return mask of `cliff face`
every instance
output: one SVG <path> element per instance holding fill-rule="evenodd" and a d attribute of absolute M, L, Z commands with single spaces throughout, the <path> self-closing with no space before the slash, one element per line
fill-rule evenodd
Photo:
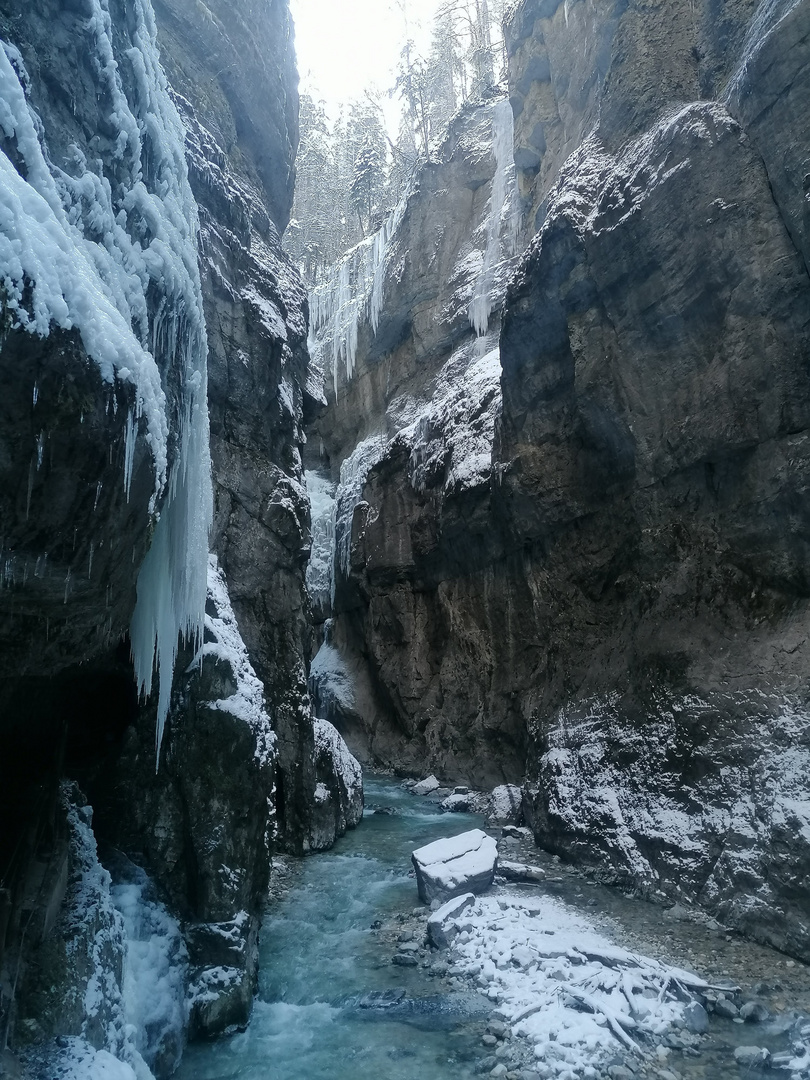
<path fill-rule="evenodd" d="M 299 851 L 308 844 L 307 810 L 315 787 L 311 722 L 306 697 L 305 657 L 310 649 L 303 582 L 308 533 L 308 513 L 299 454 L 306 349 L 305 296 L 298 275 L 281 252 L 280 234 L 288 220 L 292 200 L 298 112 L 291 19 L 286 3 L 273 0 L 257 11 L 226 3 L 211 6 L 206 20 L 183 4 L 163 2 L 156 5 L 164 63 L 188 130 L 189 177 L 201 214 L 201 271 L 209 345 L 209 402 L 215 497 L 213 548 L 219 555 L 243 638 L 267 692 L 278 737 L 282 778 L 278 813 L 282 842 Z"/>
<path fill-rule="evenodd" d="M 614 881 L 704 904 L 726 921 L 798 955 L 808 956 L 806 900 L 799 885 L 807 869 L 807 581 L 808 329 L 807 176 L 808 11 L 806 3 L 596 4 L 524 0 L 507 27 L 517 175 L 530 242 L 506 293 L 499 343 L 500 364 L 491 466 L 460 496 L 453 478 L 457 437 L 425 414 L 419 438 L 393 437 L 356 484 L 351 541 L 337 574 L 331 643 L 342 656 L 344 685 L 330 675 L 338 663 L 315 664 L 315 681 L 333 685 L 333 708 L 359 746 L 385 762 L 479 783 L 525 777 L 526 811 L 541 845 L 592 864 Z M 361 330 L 357 369 L 383 370 L 395 350 L 375 360 Z M 429 228 L 410 258 L 430 268 L 436 230 Z M 397 292 L 397 261 L 391 257 L 380 324 Z M 390 432 L 392 414 L 376 405 L 365 429 Z M 432 301 L 427 322 L 451 325 L 440 302 Z"/>
<path fill-rule="evenodd" d="M 426 761 L 452 775 L 479 760 L 478 780 L 519 774 L 522 733 L 508 718 L 491 722 L 480 681 L 465 682 L 467 643 L 450 630 L 456 600 L 451 593 L 461 574 L 459 602 L 480 610 L 481 588 L 469 575 L 490 562 L 499 542 L 490 520 L 490 464 L 495 418 L 500 402 L 497 307 L 512 261 L 517 223 L 512 154 L 511 112 L 506 100 L 494 98 L 490 103 L 467 107 L 455 120 L 437 160 L 422 167 L 414 192 L 392 218 L 390 243 L 364 271 L 364 248 L 349 256 L 348 279 L 368 282 L 368 293 L 356 299 L 354 312 L 322 294 L 315 297 L 315 360 L 326 366 L 325 392 L 330 405 L 310 430 L 310 447 L 323 447 L 323 457 L 312 465 L 341 462 L 336 497 L 333 603 L 328 582 L 315 590 L 322 619 L 332 615 L 327 643 L 312 665 L 316 700 L 350 737 L 355 751 L 388 764 L 417 770 Z M 352 317 L 359 319 L 356 364 L 344 364 L 343 337 L 350 338 Z M 335 695 L 334 662 L 344 666 L 347 695 Z M 327 365 L 338 351 L 341 357 L 330 372 Z M 373 311 L 380 314 L 375 333 Z"/>
<path fill-rule="evenodd" d="M 608 61 L 600 122 L 560 167 L 543 155 L 530 182 L 543 223 L 508 294 L 502 341 L 504 404 L 496 451 L 503 464 L 496 497 L 514 544 L 524 549 L 524 580 L 545 670 L 526 705 L 530 807 L 536 834 L 545 844 L 596 863 L 620 880 L 704 901 L 723 918 L 790 951 L 807 955 L 805 904 L 796 889 L 809 855 L 803 836 L 807 723 L 805 689 L 808 562 L 806 500 L 810 302 L 803 195 L 808 81 L 807 5 L 726 6 L 724 20 L 693 18 L 684 61 L 673 67 L 672 20 L 691 16 L 686 4 L 626 12 L 603 27 L 583 2 L 569 12 L 525 4 L 512 56 L 546 52 L 549 66 L 517 91 L 528 117 L 552 98 L 561 117 L 570 112 L 567 60 L 553 43 L 575 37 L 584 51 L 603 48 Z"/>

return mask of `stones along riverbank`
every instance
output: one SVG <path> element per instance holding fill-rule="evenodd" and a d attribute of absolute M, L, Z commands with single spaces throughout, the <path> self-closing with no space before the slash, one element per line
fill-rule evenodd
<path fill-rule="evenodd" d="M 177 1080 L 468 1080 L 491 1075 L 509 1080 L 728 1080 L 804 1076 L 802 1030 L 810 1011 L 808 968 L 743 940 L 685 909 L 658 907 L 593 883 L 584 875 L 535 848 L 529 833 L 516 824 L 494 824 L 483 815 L 442 813 L 443 791 L 419 797 L 390 777 L 365 776 L 365 819 L 328 853 L 277 861 L 269 908 L 263 924 L 258 994 L 249 1028 L 219 1042 L 188 1047 Z M 497 843 L 498 869 L 493 885 L 442 921 L 443 937 L 428 933 L 428 921 L 441 913 L 420 902 L 411 853 L 436 842 L 480 829 Z M 532 869 L 535 883 L 505 879 L 515 866 Z"/>
<path fill-rule="evenodd" d="M 419 966 L 443 991 L 473 990 L 492 1005 L 492 1015 L 480 1037 L 475 1073 L 517 1080 L 592 1078 L 611 1080 L 723 1080 L 737 1076 L 810 1077 L 810 970 L 804 965 L 740 938 L 698 911 L 680 905 L 660 907 L 593 883 L 588 877 L 536 848 L 528 830 L 505 822 L 505 788 L 490 796 L 443 788 L 431 779 L 406 786 L 415 797 L 450 811 L 456 801 L 495 812 L 483 825 L 498 844 L 498 871 L 494 885 L 481 896 L 452 904 L 438 935 L 433 928 L 443 913 L 421 905 L 374 924 L 373 931 L 395 966 Z M 368 813 L 396 814 L 395 806 L 369 805 Z M 449 814 L 445 836 L 450 838 L 462 830 Z"/>

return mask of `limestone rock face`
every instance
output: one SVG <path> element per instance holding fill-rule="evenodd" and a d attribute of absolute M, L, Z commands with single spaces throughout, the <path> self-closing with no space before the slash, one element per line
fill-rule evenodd
<path fill-rule="evenodd" d="M 95 220 L 87 189 L 102 174 L 116 197 L 135 132 L 116 129 L 120 109 L 105 81 L 115 65 L 93 61 L 97 41 L 109 39 L 126 99 L 137 113 L 145 92 L 130 52 L 146 24 L 149 58 L 167 105 L 170 95 L 186 129 L 185 163 L 181 128 L 177 168 L 194 193 L 180 215 L 191 230 L 199 215 L 199 271 L 208 341 L 208 394 L 215 505 L 212 537 L 227 608 L 210 596 L 201 670 L 192 645 L 178 661 L 172 704 L 156 777 L 154 703 L 138 708 L 125 639 L 136 600 L 135 583 L 164 497 L 153 502 L 157 470 L 146 439 L 146 419 L 127 437 L 137 398 L 125 375 L 111 381 L 89 353 L 78 330 L 54 325 L 46 338 L 12 326 L 13 296 L 0 296 L 0 543 L 4 573 L 0 601 L 0 781 L 2 866 L 22 834 L 27 851 L 38 828 L 42 782 L 54 801 L 62 768 L 81 776 L 97 807 L 96 830 L 149 869 L 163 898 L 188 921 L 193 1034 L 211 1034 L 248 1017 L 255 981 L 258 919 L 273 846 L 300 851 L 332 842 L 336 828 L 356 819 L 356 799 L 345 798 L 328 823 L 311 819 L 318 782 L 340 786 L 323 761 L 316 772 L 314 735 L 304 670 L 311 649 L 303 570 L 309 543 L 309 515 L 300 458 L 306 361 L 306 297 L 297 274 L 282 253 L 280 237 L 290 215 L 297 139 L 297 89 L 290 16 L 286 0 L 207 4 L 205 14 L 170 0 L 144 4 L 113 2 L 92 21 L 90 4 L 4 2 L 0 2 L 0 36 L 11 44 L 3 55 L 39 116 L 53 169 L 85 181 L 69 211 L 90 236 Z M 186 314 L 156 273 L 144 300 L 168 411 L 167 468 L 176 460 L 184 397 L 179 360 L 186 339 L 171 340 Z M 255 722 L 244 687 L 258 687 L 262 720 Z M 12 133 L 4 129 L 2 148 L 23 168 Z M 18 901 L 16 879 L 10 897 L 0 892 L 3 921 Z M 225 622 L 239 641 L 238 655 L 222 646 Z M 155 159 L 147 147 L 142 165 L 148 191 Z M 140 241 L 150 235 L 142 220 L 127 223 Z M 14 960 L 11 935 L 6 956 L 0 939 L 0 966 Z M 37 866 L 14 869 L 22 884 Z M 178 210 L 162 188 L 160 204 Z M 185 269 L 196 274 L 197 250 Z"/>
<path fill-rule="evenodd" d="M 376 335 L 367 308 L 360 313 L 356 367 L 350 379 L 339 364 L 336 401 L 329 370 L 323 372 L 328 407 L 310 428 L 310 445 L 322 444 L 339 482 L 336 497 L 334 606 L 326 642 L 330 663 L 319 653 L 313 688 L 355 753 L 423 777 L 426 768 L 450 776 L 473 764 L 470 777 L 480 787 L 523 778 L 519 752 L 524 733 L 509 719 L 493 719 L 478 675 L 470 681 L 465 658 L 472 644 L 447 631 L 451 618 L 468 625 L 487 602 L 477 576 L 500 549 L 497 534 L 490 529 L 489 502 L 492 445 L 500 399 L 500 368 L 497 349 L 498 306 L 513 259 L 514 230 L 511 120 L 506 101 L 495 99 L 461 111 L 436 162 L 426 164 L 393 232 L 381 271 L 383 300 Z M 487 332 L 477 337 L 471 325 L 472 308 L 485 276 L 492 308 Z M 328 671 L 341 672 L 341 684 L 330 685 Z M 330 350 L 317 338 L 315 360 Z M 352 695 L 341 689 L 348 679 Z"/>
<path fill-rule="evenodd" d="M 371 391 L 346 401 L 363 402 L 363 450 L 348 456 L 345 432 L 359 415 L 332 404 L 320 424 L 328 450 L 344 460 L 336 514 L 338 569 L 330 640 L 354 677 L 352 737 L 372 757 L 420 776 L 430 771 L 482 787 L 525 780 L 523 812 L 540 844 L 596 866 L 611 879 L 703 903 L 726 922 L 802 957 L 809 953 L 807 897 L 797 885 L 806 869 L 807 746 L 808 458 L 810 291 L 807 250 L 807 190 L 810 102 L 807 3 L 745 1 L 716 5 L 522 1 L 507 27 L 516 161 L 528 245 L 506 292 L 493 387 L 491 456 L 472 438 L 488 411 L 471 366 L 457 373 L 458 399 L 432 385 L 431 409 L 410 411 Z M 367 344 L 361 331 L 356 386 L 374 387 L 410 368 L 400 346 Z M 379 318 L 404 307 L 393 283 Z M 452 324 L 451 308 L 434 303 L 432 318 Z M 424 235 L 423 264 L 430 266 L 431 241 Z"/>
<path fill-rule="evenodd" d="M 41 862 L 41 896 L 48 896 L 48 905 L 41 917 L 35 908 L 37 895 L 27 896 L 30 940 L 27 954 L 19 970 L 19 993 L 14 1005 L 18 1042 L 35 1042 L 61 1035 L 80 1036 L 95 1048 L 125 1058 L 128 1047 L 122 993 L 126 944 L 122 920 L 112 903 L 109 873 L 100 865 L 92 829 L 92 812 L 76 784 L 64 783 L 61 790 L 51 860 Z"/>
<path fill-rule="evenodd" d="M 312 849 L 317 850 L 330 847 L 337 836 L 343 835 L 347 829 L 355 827 L 363 818 L 363 794 L 362 771 L 358 762 L 349 751 L 342 737 L 333 725 L 326 720 L 316 719 L 314 723 L 316 753 L 315 758 L 316 774 L 318 778 L 315 793 L 315 804 L 312 810 Z"/>
<path fill-rule="evenodd" d="M 37 893 L 37 879 L 59 850 L 53 823 L 64 817 L 59 787 L 66 771 L 85 780 L 88 758 L 103 758 L 136 711 L 132 664 L 116 653 L 136 607 L 136 584 L 152 540 L 179 524 L 177 548 L 197 549 L 198 557 L 172 559 L 157 593 L 176 599 L 173 587 L 182 564 L 193 582 L 204 568 L 209 491 L 203 312 L 197 267 L 197 214 L 185 167 L 182 129 L 157 58 L 149 4 L 69 5 L 47 2 L 32 6 L 10 0 L 0 4 L 3 127 L 0 139 L 3 203 L 0 356 L 0 529 L 4 578 L 0 598 L 0 857 L 3 868 L 0 947 L 0 1022 L 13 1045 L 22 1033 L 14 1027 L 13 971 L 28 966 L 34 939 L 23 932 L 23 905 L 49 930 L 48 945 L 61 969 L 58 999 L 41 997 L 27 1017 L 32 1036 L 84 1029 L 86 1040 L 101 1045 L 92 1014 L 87 972 L 58 960 L 53 919 L 71 917 L 57 891 Z M 113 1006 L 116 964 L 108 954 L 103 961 Z M 152 657 L 148 634 L 143 652 Z"/>
<path fill-rule="evenodd" d="M 528 730 L 529 814 L 540 842 L 603 867 L 606 874 L 643 888 L 681 890 L 753 935 L 802 956 L 807 955 L 806 908 L 793 883 L 807 860 L 800 828 L 785 848 L 780 837 L 790 807 L 806 805 L 807 786 L 784 755 L 786 745 L 803 747 L 810 727 L 801 673 L 806 664 L 808 415 L 807 356 L 810 289 L 794 186 L 799 182 L 795 132 L 781 119 L 806 101 L 806 28 L 799 12 L 766 5 L 731 36 L 740 51 L 712 92 L 722 99 L 666 109 L 663 99 L 642 133 L 601 123 L 567 159 L 543 195 L 542 224 L 509 291 L 501 341 L 504 405 L 495 451 L 500 462 L 495 500 L 514 546 L 522 548 L 523 613 L 545 669 L 525 703 Z M 763 93 L 775 107 L 768 149 L 758 126 Z M 650 32 L 658 16 L 645 14 Z"/>
<path fill-rule="evenodd" d="M 246 1024 L 250 1012 L 258 962 L 258 928 L 275 836 L 275 797 L 277 741 L 266 705 L 263 686 L 253 670 L 228 597 L 223 571 L 213 555 L 209 567 L 209 592 L 204 645 L 177 683 L 168 734 L 157 772 L 151 729 L 145 724 L 129 728 L 116 767 L 97 778 L 93 791 L 102 835 L 157 878 L 173 909 L 186 920 L 190 968 L 191 1034 L 211 1036 L 234 1024 Z"/>

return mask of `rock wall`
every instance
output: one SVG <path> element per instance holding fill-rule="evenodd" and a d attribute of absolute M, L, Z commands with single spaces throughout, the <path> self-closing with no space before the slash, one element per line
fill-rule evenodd
<path fill-rule="evenodd" d="M 421 412 L 405 413 L 385 451 L 360 468 L 358 458 L 344 460 L 344 481 L 354 475 L 351 542 L 341 551 L 340 489 L 335 543 L 345 568 L 337 571 L 332 636 L 354 689 L 332 697 L 353 746 L 388 764 L 475 783 L 525 779 L 526 803 L 538 843 L 649 894 L 702 903 L 729 924 L 804 958 L 810 955 L 806 899 L 799 885 L 807 865 L 807 630 L 808 279 L 806 198 L 810 7 L 796 2 L 713 4 L 523 0 L 507 27 L 517 175 L 528 245 L 505 295 L 491 463 L 459 498 L 450 469 L 462 440 Z M 429 224 L 422 234 L 412 225 L 409 258 L 424 265 L 426 282 L 405 301 L 417 311 L 427 295 L 429 323 L 453 325 L 438 297 L 447 270 L 430 273 L 437 230 L 432 207 L 411 201 Z M 357 365 L 361 385 L 379 385 L 412 368 L 385 336 L 376 351 L 360 331 Z M 391 433 L 391 399 L 368 396 L 363 431 Z M 344 445 L 340 395 L 319 429 L 338 433 L 328 450 Z M 379 325 L 401 304 L 394 259 Z M 425 416 L 417 447 L 407 423 Z M 450 238 L 460 254 L 467 237 Z"/>
<path fill-rule="evenodd" d="M 466 107 L 455 120 L 436 161 L 423 165 L 407 203 L 394 214 L 390 241 L 374 272 L 362 272 L 363 248 L 349 256 L 348 279 L 368 282 L 368 296 L 354 294 L 358 346 L 355 365 L 344 361 L 344 341 L 352 338 L 350 305 L 333 304 L 332 318 L 321 318 L 325 298 L 315 295 L 315 364 L 321 363 L 327 408 L 309 430 L 309 446 L 323 451 L 307 463 L 322 470 L 331 463 L 337 485 L 334 534 L 335 560 L 333 603 L 318 600 L 321 618 L 331 616 L 329 637 L 312 665 L 316 705 L 339 727 L 358 756 L 413 771 L 427 763 L 452 775 L 477 761 L 479 782 L 522 775 L 522 732 L 507 718 L 493 722 L 478 679 L 465 686 L 459 656 L 470 648 L 449 631 L 455 602 L 448 591 L 475 566 L 484 573 L 500 541 L 490 528 L 490 476 L 495 417 L 500 405 L 497 309 L 510 268 L 517 224 L 510 110 L 506 101 L 495 96 L 489 102 Z M 482 335 L 473 330 L 476 299 L 484 291 L 489 309 Z M 352 686 L 351 701 L 336 691 L 338 667 Z M 463 602 L 479 607 L 481 590 L 473 583 Z M 372 311 L 382 297 L 376 331 Z M 320 500 L 322 513 L 329 513 L 329 500 Z M 341 359 L 328 370 L 337 351 Z"/>
<path fill-rule="evenodd" d="M 157 894 L 184 921 L 192 1035 L 210 1035 L 248 1019 L 255 984 L 259 919 L 274 847 L 299 852 L 327 846 L 357 818 L 363 790 L 347 789 L 340 776 L 341 754 L 317 745 L 305 683 L 311 636 L 303 575 L 309 546 L 309 510 L 301 466 L 307 333 L 305 292 L 280 247 L 292 200 L 298 107 L 291 21 L 286 0 L 208 4 L 205 14 L 170 0 L 149 2 L 28 5 L 0 2 L 3 78 L 16 81 L 36 113 L 32 127 L 46 154 L 40 173 L 65 194 L 66 234 L 82 233 L 105 276 L 105 247 L 150 240 L 156 218 L 127 220 L 127 238 L 115 232 L 123 219 L 99 220 L 88 192 L 107 182 L 114 206 L 132 178 L 134 204 L 146 191 L 194 247 L 180 269 L 197 284 L 193 307 L 176 302 L 175 279 L 155 257 L 140 277 L 144 295 L 132 323 L 152 350 L 168 419 L 161 462 L 147 394 L 115 354 L 106 366 L 96 362 L 79 326 L 56 306 L 34 334 L 14 323 L 20 304 L 37 311 L 38 291 L 3 292 L 0 378 L 3 386 L 0 518 L 3 582 L 0 592 L 0 795 L 4 829 L 0 830 L 0 972 L 2 1028 L 13 1044 L 51 1034 L 81 1035 L 68 1015 L 39 1028 L 35 1008 L 23 1015 L 13 1002 L 34 1000 L 26 987 L 37 965 L 21 935 L 21 903 L 36 885 L 65 774 L 80 780 L 95 809 L 93 827 L 106 861 L 122 849 L 153 877 Z M 192 641 L 177 659 L 165 729 L 155 765 L 156 700 L 138 704 L 127 639 L 147 551 L 168 517 L 160 474 L 189 459 L 167 490 L 184 492 L 208 461 L 209 416 L 214 518 L 210 541 L 219 558 L 210 573 L 204 644 Z M 188 205 L 177 205 L 156 150 L 165 113 L 179 136 L 177 166 Z M 2 147 L 14 185 L 36 180 L 18 131 L 2 112 Z M 183 369 L 190 312 L 207 328 L 207 366 L 194 375 Z M 179 541 L 163 563 L 196 574 L 199 568 Z M 207 526 L 189 504 L 190 533 L 205 546 Z M 144 151 L 131 178 L 121 164 L 136 142 Z M 149 1064 L 160 1075 L 171 1071 L 173 1060 L 158 1052 Z M 114 301 L 132 303 L 133 279 L 124 277 Z M 57 880 L 47 902 L 58 909 L 65 896 Z M 196 417 L 202 445 L 183 434 Z M 99 1053 L 121 1049 L 85 1036 Z M 134 276 L 142 269 L 134 258 L 125 267 Z M 208 412 L 189 391 L 207 395 Z"/>
<path fill-rule="evenodd" d="M 212 546 L 220 558 L 243 638 L 265 687 L 279 741 L 279 824 L 281 844 L 301 852 L 308 844 L 308 811 L 315 787 L 312 730 L 306 694 L 305 661 L 310 649 L 304 576 L 309 524 L 300 455 L 306 349 L 305 294 L 298 275 L 281 251 L 280 235 L 290 215 L 298 134 L 297 78 L 290 16 L 286 1 L 268 0 L 258 13 L 242 4 L 212 4 L 209 19 L 202 20 L 184 4 L 160 0 L 156 5 L 164 63 L 189 132 L 187 143 L 191 182 L 201 214 L 201 268 L 209 346 L 209 402 L 215 495 L 215 519 Z"/>
<path fill-rule="evenodd" d="M 45 2 L 36 8 L 10 0 L 0 6 L 1 153 L 3 213 L 0 366 L 3 388 L 1 532 L 5 573 L 0 598 L 0 877 L 0 1019 L 4 1042 L 20 1037 L 17 1012 L 14 998 L 24 1001 L 37 972 L 28 923 L 43 921 L 59 952 L 61 904 L 70 902 L 63 875 L 64 813 L 60 791 L 71 755 L 82 741 L 101 757 L 136 711 L 133 663 L 117 656 L 117 646 L 136 618 L 142 632 L 131 639 L 136 660 L 150 672 L 156 641 L 161 643 L 164 694 L 171 683 L 171 640 L 180 624 L 202 625 L 210 489 L 203 311 L 197 264 L 197 214 L 186 171 L 182 128 L 158 63 L 149 4 L 69 6 Z M 76 986 L 64 995 L 64 1031 L 73 1030 L 84 998 Z M 116 983 L 114 948 L 99 961 Z M 104 1034 L 90 1024 L 87 1037 L 97 1046 Z M 158 568 L 149 551 L 172 552 Z M 59 1030 L 51 1014 L 39 1031 Z M 104 708 L 108 722 L 95 727 Z"/>
<path fill-rule="evenodd" d="M 526 611 L 545 671 L 524 704 L 530 741 L 527 769 L 536 836 L 555 850 L 593 862 L 619 881 L 705 903 L 723 919 L 796 955 L 807 956 L 806 903 L 795 886 L 806 865 L 807 783 L 800 779 L 809 731 L 806 691 L 808 384 L 807 364 L 810 299 L 801 190 L 806 166 L 804 105 L 810 74 L 807 4 L 726 5 L 723 19 L 681 4 L 628 10 L 604 28 L 583 3 L 550 14 L 540 5 L 524 4 L 513 56 L 548 48 L 549 66 L 517 91 L 529 118 L 552 96 L 561 116 L 571 109 L 564 57 L 554 58 L 554 41 L 600 42 L 608 59 L 600 120 L 561 165 L 542 155 L 528 191 L 542 223 L 508 295 L 502 338 L 504 408 L 495 452 L 502 463 L 496 497 L 513 545 L 522 547 Z M 691 20 L 682 62 L 669 47 L 676 19 Z M 763 139 L 763 109 L 772 119 Z"/>

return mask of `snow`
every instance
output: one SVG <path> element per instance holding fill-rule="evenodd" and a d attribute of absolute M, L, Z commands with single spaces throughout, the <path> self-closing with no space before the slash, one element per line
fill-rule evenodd
<path fill-rule="evenodd" d="M 330 643 L 331 620 L 327 620 L 324 640 L 311 665 L 310 672 L 310 679 L 313 689 L 313 696 L 320 702 L 328 702 L 330 698 L 342 709 L 351 710 L 355 703 L 353 682 L 347 667 L 338 649 Z"/>
<path fill-rule="evenodd" d="M 61 796 L 70 835 L 71 879 L 63 906 L 62 923 L 59 933 L 66 942 L 67 955 L 76 955 L 77 974 L 88 969 L 80 954 L 88 950 L 89 976 L 81 992 L 84 1017 L 81 1034 L 88 1037 L 101 1031 L 106 1050 L 122 1055 L 127 1045 L 122 993 L 115 974 L 118 959 L 124 952 L 124 933 L 123 922 L 113 906 L 110 891 L 111 879 L 109 873 L 99 864 L 95 838 L 91 827 L 92 811 L 90 807 L 81 805 L 81 793 L 76 785 L 63 781 Z"/>
<path fill-rule="evenodd" d="M 417 874 L 420 896 L 425 903 L 435 898 L 446 900 L 457 894 L 470 891 L 478 892 L 492 884 L 497 864 L 497 845 L 495 840 L 478 828 L 453 837 L 440 839 L 413 851 L 412 858 Z"/>
<path fill-rule="evenodd" d="M 518 823 L 517 819 L 521 818 L 523 796 L 521 788 L 517 785 L 506 784 L 497 786 L 491 793 L 489 817 L 492 821 Z"/>
<path fill-rule="evenodd" d="M 339 485 L 335 497 L 336 506 L 334 520 L 335 544 L 335 558 L 332 583 L 333 601 L 336 576 L 335 572 L 338 567 L 346 578 L 350 573 L 352 526 L 355 507 L 360 502 L 364 486 L 369 472 L 382 458 L 387 448 L 387 440 L 381 431 L 368 437 L 359 443 L 354 450 L 341 464 Z"/>
<path fill-rule="evenodd" d="M 151 1066 L 159 1056 L 163 1065 L 179 1063 L 182 1054 L 187 1023 L 186 992 L 188 957 L 179 924 L 156 899 L 151 882 L 142 870 L 130 864 L 128 876 L 131 880 L 115 883 L 111 890 L 113 903 L 123 919 L 126 937 L 123 996 L 126 1023 L 131 1026 L 136 1048 L 145 1061 Z"/>
<path fill-rule="evenodd" d="M 351 380 L 355 367 L 360 321 L 367 317 L 373 333 L 377 332 L 383 303 L 387 259 L 391 240 L 398 230 L 407 205 L 404 198 L 394 209 L 378 232 L 364 240 L 344 255 L 326 282 L 316 287 L 310 294 L 310 351 L 315 367 L 331 368 L 335 399 L 337 395 L 340 363 L 344 364 L 346 380 Z"/>
<path fill-rule="evenodd" d="M 206 702 L 207 707 L 226 712 L 247 724 L 255 738 L 255 757 L 260 766 L 273 766 L 276 755 L 276 737 L 265 705 L 264 686 L 255 673 L 240 633 L 230 600 L 224 574 L 215 555 L 211 553 L 208 558 L 208 597 L 215 614 L 205 613 L 206 642 L 201 646 L 190 667 L 195 667 L 204 662 L 206 657 L 215 658 L 230 665 L 236 684 L 236 691 L 227 698 Z"/>
<path fill-rule="evenodd" d="M 155 523 L 154 541 L 139 573 L 137 605 L 130 632 L 139 690 L 149 695 L 156 660 L 160 684 L 156 740 L 159 747 L 168 706 L 178 635 L 194 638 L 201 634 L 205 589 L 205 558 L 212 511 L 206 379 L 207 349 L 197 258 L 197 210 L 188 182 L 184 150 L 184 132 L 160 65 L 153 12 L 148 0 L 134 0 L 132 7 L 133 47 L 124 54 L 134 81 L 133 101 L 128 100 L 114 51 L 111 21 L 106 0 L 92 0 L 88 23 L 101 94 L 111 103 L 110 122 L 119 130 L 109 176 L 75 149 L 70 174 L 49 162 L 40 122 L 25 98 L 26 75 L 18 51 L 8 44 L 0 50 L 0 130 L 14 145 L 26 171 L 23 179 L 5 153 L 0 153 L 0 278 L 15 325 L 45 338 L 53 327 L 76 329 L 105 382 L 132 385 L 134 402 L 126 423 L 123 484 L 129 498 L 136 438 L 143 437 L 153 458 L 155 482 L 149 509 Z M 177 405 L 169 405 L 158 366 L 179 372 L 180 393 Z M 157 306 L 148 299 L 154 292 L 161 298 Z"/>
<path fill-rule="evenodd" d="M 414 785 L 411 790 L 413 794 L 421 796 L 429 794 L 440 787 L 440 781 L 432 774 Z"/>
<path fill-rule="evenodd" d="M 232 990 L 240 987 L 244 980 L 245 974 L 243 970 L 230 966 L 218 966 L 204 969 L 189 989 L 188 1002 L 190 1010 L 195 1004 L 216 1003 L 226 994 Z"/>
<path fill-rule="evenodd" d="M 457 920 L 459 932 L 452 944 L 457 964 L 476 980 L 480 990 L 498 1005 L 498 1012 L 516 1035 L 525 1036 L 533 1045 L 536 1059 L 561 1080 L 593 1074 L 593 1066 L 606 1065 L 618 1050 L 636 1054 L 639 1033 L 661 1035 L 681 1017 L 690 989 L 705 989 L 708 985 L 696 976 L 613 946 L 591 923 L 550 896 L 531 898 L 504 893 L 497 896 L 480 897 Z"/>
<path fill-rule="evenodd" d="M 490 476 L 495 424 L 502 400 L 500 379 L 501 375 L 500 353 L 497 347 L 479 356 L 476 346 L 468 342 L 455 351 L 436 376 L 431 400 L 423 405 L 415 420 L 399 432 L 397 439 L 410 447 L 410 482 L 415 491 L 421 491 L 440 482 L 446 494 L 456 494 L 487 482 Z"/>
<path fill-rule="evenodd" d="M 61 1036 L 58 1045 L 52 1044 L 42 1047 L 38 1047 L 23 1056 L 31 1075 L 58 1077 L 58 1080 L 154 1080 L 152 1073 L 142 1061 L 136 1061 L 131 1064 L 118 1059 L 106 1050 L 97 1050 L 82 1038 Z"/>
<path fill-rule="evenodd" d="M 333 762 L 335 774 L 342 782 L 347 794 L 349 803 L 359 799 L 362 806 L 362 768 L 349 750 L 341 735 L 333 725 L 325 720 L 315 718 L 313 722 L 315 753 L 316 759 L 320 754 L 327 753 Z"/>
<path fill-rule="evenodd" d="M 469 320 L 478 337 L 483 337 L 487 332 L 492 311 L 497 298 L 505 283 L 505 272 L 517 251 L 520 216 L 514 159 L 514 124 L 511 104 L 507 98 L 494 105 L 492 127 L 493 132 L 492 151 L 496 164 L 492 184 L 482 261 L 475 283 L 469 309 Z"/>

